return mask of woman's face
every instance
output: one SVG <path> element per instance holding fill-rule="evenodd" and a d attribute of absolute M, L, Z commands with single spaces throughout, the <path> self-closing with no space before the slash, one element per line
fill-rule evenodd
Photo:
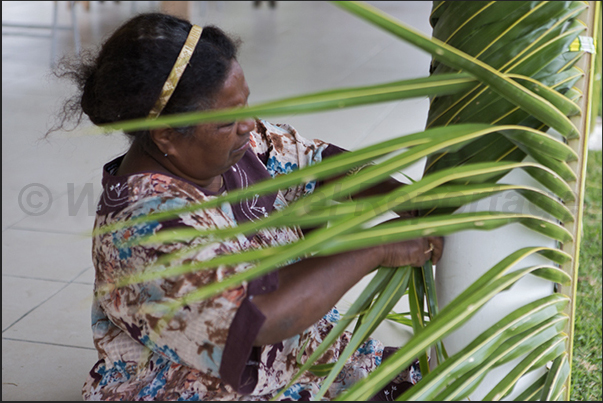
<path fill-rule="evenodd" d="M 214 178 L 223 173 L 240 160 L 249 146 L 250 134 L 255 128 L 255 119 L 246 119 L 234 122 L 197 125 L 193 136 L 175 136 L 171 143 L 172 147 L 168 158 L 181 176 L 203 186 L 207 186 Z M 237 62 L 233 61 L 231 68 L 223 87 L 215 98 L 215 109 L 220 109 L 246 106 L 250 92 L 241 67 Z"/>

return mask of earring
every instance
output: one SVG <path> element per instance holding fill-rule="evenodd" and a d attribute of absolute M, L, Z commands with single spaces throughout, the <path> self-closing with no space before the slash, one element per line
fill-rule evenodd
<path fill-rule="evenodd" d="M 165 157 L 169 156 L 167 155 L 169 154 L 165 153 Z"/>

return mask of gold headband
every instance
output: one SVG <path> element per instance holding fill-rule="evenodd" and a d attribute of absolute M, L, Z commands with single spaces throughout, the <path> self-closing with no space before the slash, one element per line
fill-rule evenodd
<path fill-rule="evenodd" d="M 176 87 L 189 61 L 200 38 L 202 32 L 202 28 L 194 24 L 191 29 L 184 45 L 166 81 L 163 86 L 161 93 L 157 101 L 149 113 L 148 118 L 153 119 L 158 117 L 168 102 Z"/>

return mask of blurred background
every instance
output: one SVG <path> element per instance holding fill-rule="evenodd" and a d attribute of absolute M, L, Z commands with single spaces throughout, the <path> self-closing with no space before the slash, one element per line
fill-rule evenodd
<path fill-rule="evenodd" d="M 96 361 L 90 328 L 90 308 L 94 275 L 91 259 L 91 242 L 88 234 L 93 225 L 95 208 L 101 191 L 102 165 L 127 151 L 128 143 L 122 134 L 101 135 L 87 133 L 90 123 L 84 118 L 76 131 L 56 132 L 45 138 L 45 133 L 53 126 L 64 101 L 74 94 L 74 86 L 52 75 L 52 67 L 60 58 L 94 50 L 119 26 L 138 13 L 160 11 L 184 16 L 197 25 L 215 24 L 243 40 L 239 60 L 251 89 L 250 104 L 333 88 L 364 85 L 427 76 L 430 56 L 326 2 L 289 1 L 285 2 L 220 1 L 170 2 L 148 1 L 75 1 L 2 1 L 2 12 L 2 396 L 3 400 L 81 400 L 80 389 L 87 373 Z M 397 136 L 423 130 L 428 110 L 427 98 L 394 102 L 309 115 L 296 115 L 270 119 L 276 123 L 289 123 L 304 137 L 321 139 L 349 149 L 354 149 Z M 372 1 L 375 6 L 426 34 L 431 32 L 428 20 L 432 2 Z M 597 131 L 591 137 L 590 148 L 601 149 L 600 120 Z M 419 162 L 405 173 L 412 178 L 420 178 L 423 167 Z M 387 329 L 399 346 L 402 329 Z"/>

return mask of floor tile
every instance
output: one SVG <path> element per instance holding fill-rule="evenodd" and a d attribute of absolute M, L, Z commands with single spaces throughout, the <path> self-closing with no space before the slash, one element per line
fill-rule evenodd
<path fill-rule="evenodd" d="M 51 206 L 57 207 L 61 202 L 66 206 L 61 206 L 61 218 L 67 215 L 67 204 L 70 195 L 75 197 L 75 203 L 80 195 L 79 188 L 88 192 L 92 188 L 96 203 L 101 192 L 101 172 L 104 164 L 127 150 L 128 140 L 122 135 L 98 137 L 65 139 L 53 138 L 43 144 L 32 147 L 11 162 L 8 158 L 2 161 L 3 221 L 16 222 L 16 214 L 21 218 L 30 215 L 30 221 L 39 221 L 40 215 L 52 197 Z M 49 210 L 47 214 L 56 215 L 54 210 Z M 69 211 L 70 217 L 73 212 Z"/>
<path fill-rule="evenodd" d="M 77 348 L 2 339 L 2 401 L 14 400 L 31 401 L 82 401 L 81 388 L 85 380 L 85 377 L 97 360 L 97 354 L 95 350 Z"/>
<path fill-rule="evenodd" d="M 90 315 L 93 296 L 93 290 L 91 285 L 73 283 L 61 290 L 3 333 L 3 338 L 18 340 L 41 342 L 74 347 L 93 348 L 92 334 L 90 326 Z"/>
<path fill-rule="evenodd" d="M 42 214 L 42 206 L 37 214 L 32 212 L 39 209 L 31 208 L 32 213 L 12 225 L 12 229 L 24 229 L 36 231 L 43 231 L 69 233 L 85 237 L 90 235 L 93 228 L 97 205 L 102 191 L 100 179 L 87 181 L 83 183 L 66 183 L 65 193 L 54 198 L 47 211 Z M 20 197 L 24 209 L 30 209 L 29 203 L 25 197 Z M 32 205 L 41 204 L 43 202 L 33 198 Z"/>
<path fill-rule="evenodd" d="M 95 276 L 95 272 L 94 267 L 90 266 L 92 267 L 86 269 L 77 277 L 73 280 L 73 283 L 81 284 L 92 285 L 94 284 Z"/>
<path fill-rule="evenodd" d="M 83 270 L 91 266 L 91 238 L 81 235 L 65 234 L 58 232 L 54 233 L 11 229 L 3 231 L 2 244 L 2 274 L 31 278 L 69 282 L 82 273 Z"/>
<path fill-rule="evenodd" d="M 19 203 L 19 196 L 20 192 L 19 189 L 5 193 L 5 189 L 3 187 L 2 202 L 2 229 L 3 231 L 9 228 L 13 225 L 27 217 L 27 215 Z M 36 210 L 39 209 L 43 209 L 38 200 L 32 200 L 31 202 Z"/>
<path fill-rule="evenodd" d="M 68 284 L 61 282 L 9 276 L 3 274 L 2 279 L 2 327 L 3 331 L 58 292 Z"/>

